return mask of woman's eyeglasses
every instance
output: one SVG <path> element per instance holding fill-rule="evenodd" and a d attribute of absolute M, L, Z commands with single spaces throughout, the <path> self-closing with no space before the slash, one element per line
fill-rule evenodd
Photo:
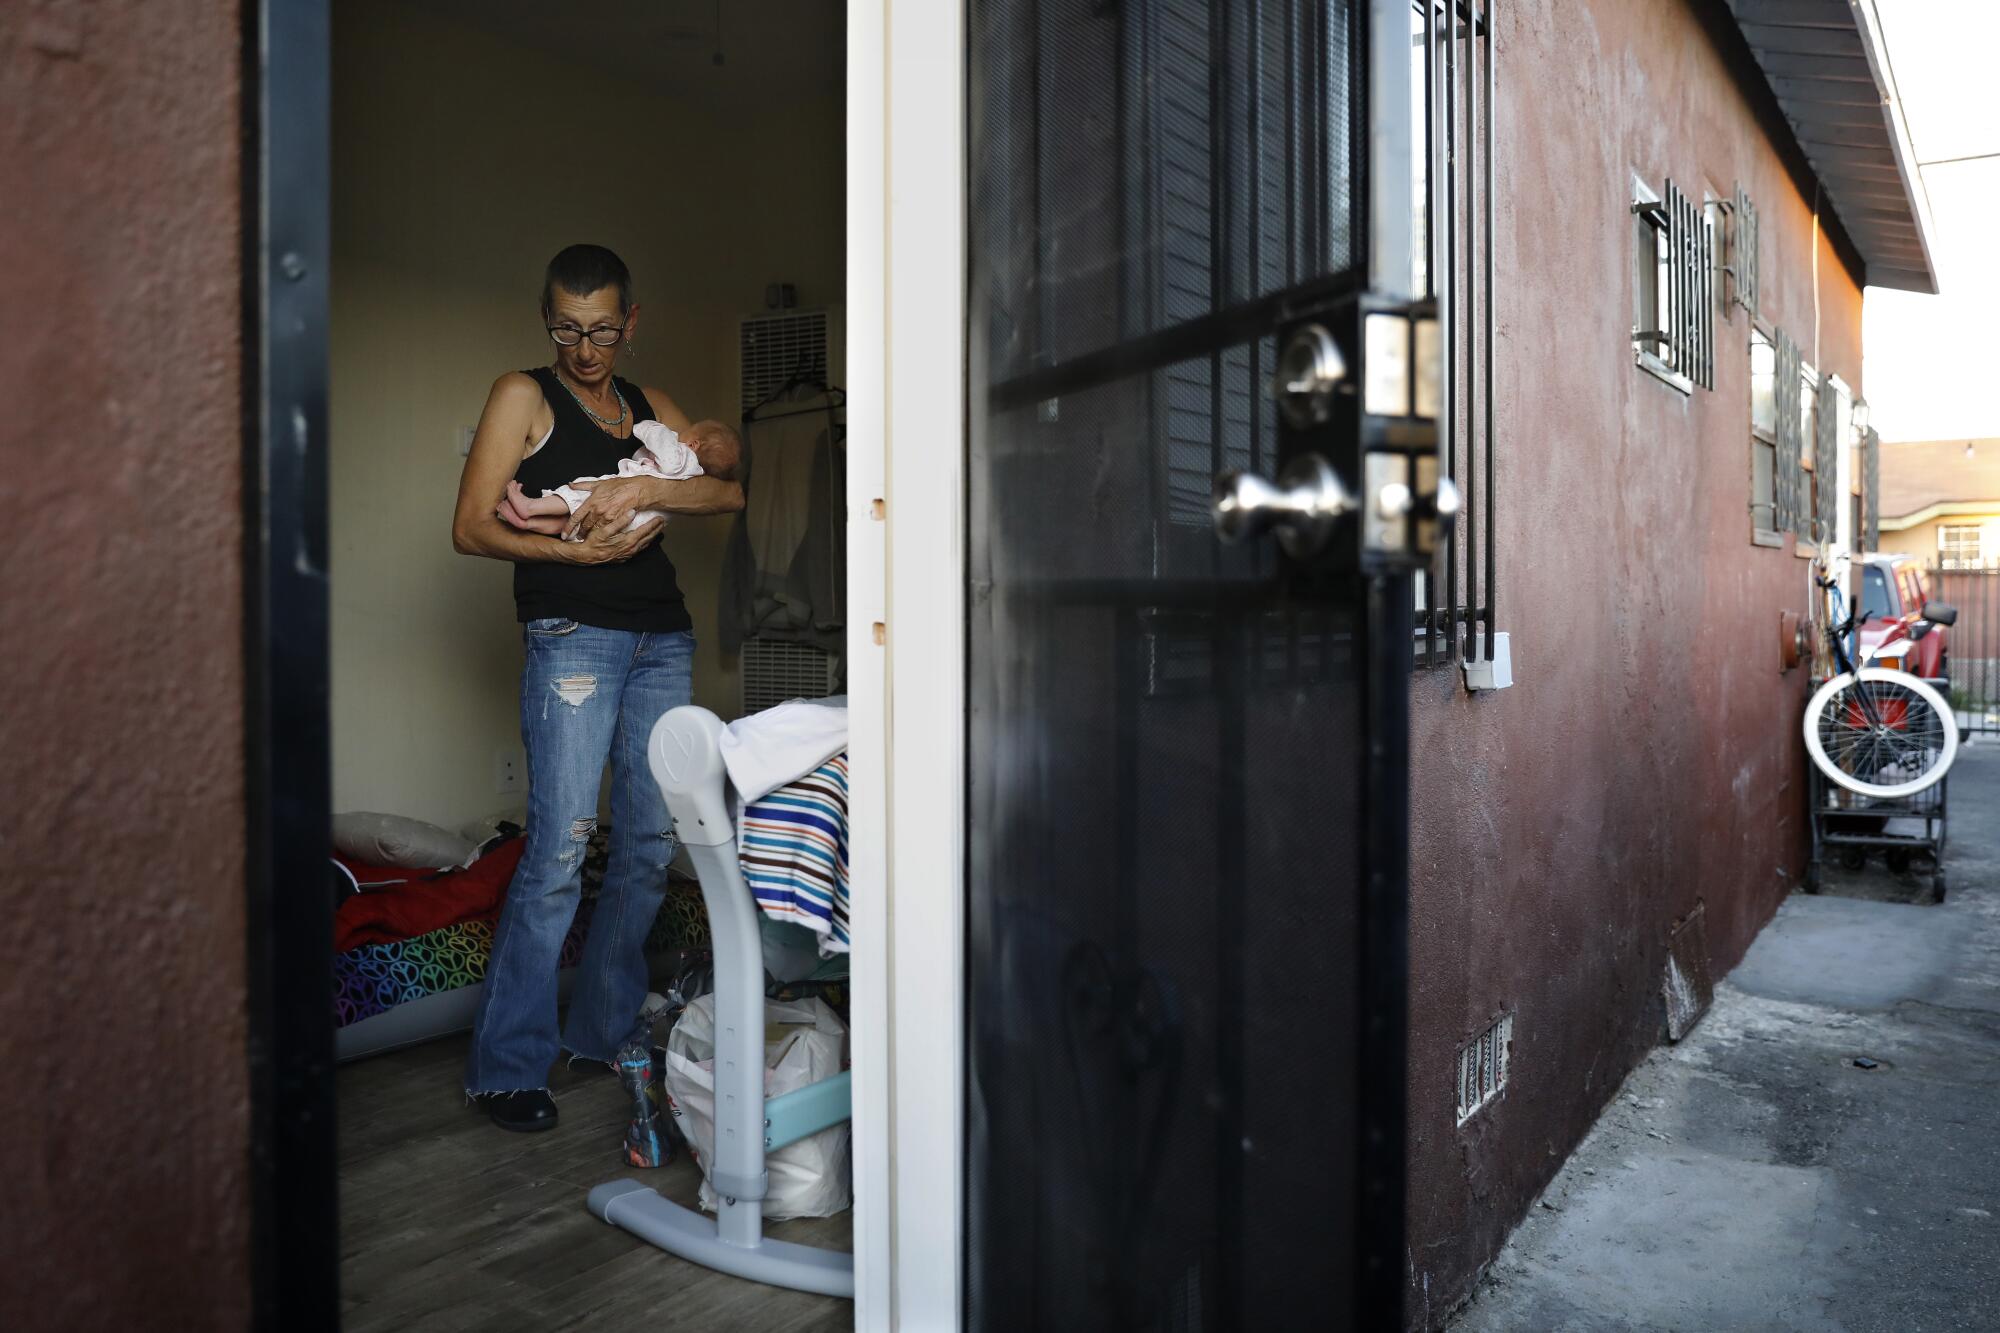
<path fill-rule="evenodd" d="M 616 345 L 624 336 L 624 330 L 619 327 L 598 327 L 586 331 L 573 324 L 566 323 L 547 326 L 547 330 L 553 341 L 562 346 L 571 347 L 578 345 L 586 336 L 593 345 L 600 347 L 610 347 Z"/>

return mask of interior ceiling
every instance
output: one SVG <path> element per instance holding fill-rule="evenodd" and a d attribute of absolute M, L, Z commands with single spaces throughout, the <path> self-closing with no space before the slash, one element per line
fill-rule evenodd
<path fill-rule="evenodd" d="M 616 78 L 672 85 L 675 92 L 696 97 L 786 99 L 809 93 L 831 94 L 841 87 L 845 55 L 845 21 L 843 0 L 572 0 L 410 0 L 418 8 L 503 39 L 544 50 L 561 63 L 600 68 Z M 725 60 L 718 68 L 713 59 L 719 49 Z"/>

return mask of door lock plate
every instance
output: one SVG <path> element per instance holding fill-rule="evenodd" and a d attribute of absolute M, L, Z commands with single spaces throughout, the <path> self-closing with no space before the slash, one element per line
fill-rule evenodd
<path fill-rule="evenodd" d="M 1373 570 L 1426 569 L 1448 538 L 1461 498 L 1441 463 L 1439 407 L 1441 401 L 1439 333 L 1433 302 L 1387 304 L 1362 300 L 1355 314 L 1360 363 L 1356 373 L 1363 388 L 1358 416 L 1358 470 L 1361 482 L 1360 565 Z"/>
<path fill-rule="evenodd" d="M 1332 417 L 1335 398 L 1348 374 L 1345 360 L 1332 333 L 1322 325 L 1315 323 L 1301 326 L 1287 340 L 1274 377 L 1275 395 L 1288 424 L 1295 430 L 1305 430 L 1326 424 Z"/>
<path fill-rule="evenodd" d="M 1217 476 L 1211 512 L 1218 537 L 1231 544 L 1270 532 L 1293 560 L 1370 573 L 1426 569 L 1448 539 L 1461 500 L 1440 459 L 1440 345 L 1435 302 L 1410 303 L 1349 294 L 1300 311 L 1279 335 L 1280 349 L 1271 385 L 1279 410 L 1279 471 L 1276 482 L 1244 471 Z"/>

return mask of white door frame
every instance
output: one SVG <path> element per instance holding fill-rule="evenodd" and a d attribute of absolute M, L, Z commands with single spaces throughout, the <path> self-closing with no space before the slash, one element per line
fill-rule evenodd
<path fill-rule="evenodd" d="M 963 5 L 955 0 L 848 0 L 847 314 L 851 807 L 853 1102 L 857 1329 L 933 1330 L 958 1327 L 962 1262 L 964 849 L 965 845 L 965 38 Z"/>

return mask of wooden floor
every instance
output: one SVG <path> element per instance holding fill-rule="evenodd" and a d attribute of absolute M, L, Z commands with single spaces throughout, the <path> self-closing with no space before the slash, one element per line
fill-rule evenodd
<path fill-rule="evenodd" d="M 339 1073 L 343 1323 L 350 1330 L 555 1329 L 584 1328 L 794 1331 L 852 1329 L 852 1302 L 786 1291 L 725 1276 L 666 1254 L 589 1215 L 583 1200 L 592 1185 L 627 1176 L 643 1178 L 676 1201 L 693 1207 L 700 1176 L 683 1151 L 666 1170 L 635 1171 L 619 1155 L 627 1112 L 614 1076 L 558 1070 L 552 1089 L 561 1113 L 557 1130 L 536 1134 L 507 1134 L 463 1103 L 461 1076 L 468 1038 L 458 1037 L 346 1065 Z M 851 1215 L 767 1224 L 773 1237 L 845 1250 L 851 1247 Z"/>

